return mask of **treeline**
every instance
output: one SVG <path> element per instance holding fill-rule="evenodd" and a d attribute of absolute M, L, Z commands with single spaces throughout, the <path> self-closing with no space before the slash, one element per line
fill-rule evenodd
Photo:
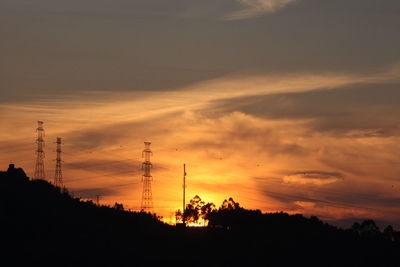
<path fill-rule="evenodd" d="M 399 266 L 398 255 L 400 251 L 400 232 L 396 231 L 389 224 L 382 232 L 373 220 L 366 220 L 361 223 L 354 223 L 350 229 L 341 229 L 323 222 L 314 216 L 307 218 L 300 214 L 290 215 L 284 212 L 274 213 L 263 213 L 259 210 L 249 210 L 241 207 L 239 203 L 230 198 L 225 200 L 218 208 L 212 203 L 206 203 L 197 195 L 187 204 L 184 215 L 179 209 L 176 213 L 177 220 L 185 219 L 188 224 L 199 222 L 209 226 L 206 229 L 214 234 L 219 230 L 225 233 L 224 237 L 217 236 L 212 242 L 220 243 L 220 239 L 227 243 L 224 249 L 229 251 L 232 256 L 230 263 L 234 265 L 238 263 L 259 266 L 260 262 L 265 266 L 286 266 L 290 265 L 305 266 Z M 243 258 L 236 255 L 254 255 L 243 262 Z M 270 258 L 265 261 L 261 261 L 262 255 Z"/>
<path fill-rule="evenodd" d="M 165 225 L 154 215 L 150 214 L 125 211 L 122 205 L 117 203 L 113 207 L 97 206 L 91 201 L 83 201 L 70 195 L 67 190 L 56 187 L 45 181 L 28 179 L 22 169 L 17 169 L 12 166 L 5 172 L 0 172 L 0 227 L 2 262 L 9 262 L 7 266 L 156 266 L 164 265 L 189 266 L 380 266 L 398 266 L 398 254 L 400 250 L 399 233 L 388 227 L 381 232 L 372 220 L 355 225 L 350 229 L 342 230 L 322 222 L 316 217 L 307 218 L 301 215 L 289 215 L 285 213 L 264 214 L 257 210 L 249 210 L 242 207 L 231 198 L 224 201 L 218 209 L 213 203 L 206 203 L 197 196 L 189 202 L 184 214 L 177 212 L 178 219 L 184 216 L 187 223 L 208 222 L 208 227 L 196 228 L 179 228 Z"/>
<path fill-rule="evenodd" d="M 339 231 L 337 227 L 324 223 L 315 216 L 307 218 L 300 214 L 292 215 L 283 212 L 275 213 L 263 213 L 259 210 L 250 210 L 242 207 L 233 198 L 225 199 L 218 209 L 214 203 L 205 203 L 197 194 L 186 206 L 184 215 L 180 209 L 176 213 L 176 221 L 184 221 L 189 224 L 193 224 L 198 226 L 219 227 L 229 230 L 238 230 L 242 231 L 248 229 L 259 231 L 267 231 L 267 229 L 274 229 L 281 228 L 285 232 L 295 232 L 297 228 L 324 229 L 324 231 Z M 351 228 L 344 231 L 362 237 L 367 237 L 382 238 L 394 241 L 400 241 L 400 232 L 396 231 L 389 224 L 382 232 L 373 220 L 365 220 L 361 223 L 355 222 Z"/>

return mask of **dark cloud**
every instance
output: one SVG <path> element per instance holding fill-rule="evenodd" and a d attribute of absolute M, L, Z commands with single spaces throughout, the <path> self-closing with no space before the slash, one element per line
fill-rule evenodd
<path fill-rule="evenodd" d="M 112 173 L 129 173 L 133 175 L 136 175 L 140 173 L 141 162 L 135 159 L 114 160 L 90 159 L 86 159 L 73 162 L 67 162 L 64 164 L 66 168 L 73 169 L 77 169 L 81 170 L 92 171 L 95 173 L 99 172 Z"/>
<path fill-rule="evenodd" d="M 387 196 L 387 193 L 380 193 L 375 191 L 362 193 L 355 191 L 353 194 L 349 193 L 347 194 L 339 193 L 335 191 L 335 193 L 325 195 L 325 199 L 333 203 L 346 203 L 350 205 L 360 205 L 366 208 L 371 207 L 375 209 L 379 210 L 380 207 L 385 208 L 394 208 L 399 209 L 400 205 L 400 197 L 393 197 Z"/>
<path fill-rule="evenodd" d="M 0 4 L 0 32 L 2 39 L 0 46 L 0 70 L 2 102 L 25 99 L 36 100 L 48 95 L 58 93 L 73 93 L 89 90 L 108 90 L 121 91 L 144 90 L 169 90 L 200 81 L 217 77 L 227 73 L 238 72 L 265 73 L 288 72 L 303 70 L 319 71 L 362 72 L 375 71 L 399 61 L 400 37 L 398 33 L 400 22 L 398 14 L 400 3 L 396 0 L 385 0 L 385 4 L 375 0 L 338 0 L 332 1 L 300 0 L 275 13 L 251 19 L 228 21 L 220 20 L 226 15 L 243 8 L 234 0 L 196 0 L 100 1 L 96 0 L 64 1 L 36 0 L 34 4 L 28 1 L 16 0 L 2 0 Z"/>
<path fill-rule="evenodd" d="M 300 172 L 296 172 L 290 173 L 286 176 L 300 176 L 301 178 L 310 179 L 325 179 L 338 178 L 342 179 L 344 177 L 341 173 L 335 172 L 314 171 L 313 171 L 304 171 Z"/>
<path fill-rule="evenodd" d="M 69 140 L 69 145 L 72 150 L 78 151 L 95 149 L 99 149 L 103 147 L 108 147 L 112 146 L 119 147 L 123 146 L 125 140 L 147 140 L 147 138 L 160 134 L 167 134 L 174 130 L 174 121 L 168 120 L 182 113 L 173 113 L 167 113 L 151 119 L 131 122 L 117 122 L 113 124 L 103 125 L 97 127 L 95 126 L 90 129 L 78 130 L 71 132 L 65 133 L 65 137 Z M 166 121 L 170 121 L 169 125 Z"/>
<path fill-rule="evenodd" d="M 319 191 L 315 190 L 311 190 L 311 193 L 306 191 L 303 192 L 299 190 L 293 191 L 273 191 L 266 188 L 262 190 L 266 196 L 272 198 L 293 209 L 300 209 L 298 202 L 307 202 L 312 203 L 321 208 L 328 207 L 347 209 L 356 209 L 363 210 L 375 213 L 384 213 L 391 209 L 397 209 L 400 205 L 400 198 L 392 197 L 378 196 L 373 193 L 361 197 L 358 195 L 344 194 L 332 191 L 328 192 L 323 190 Z"/>
<path fill-rule="evenodd" d="M 396 135 L 400 135 L 400 83 L 383 83 L 381 84 L 368 84 L 325 90 L 296 93 L 285 93 L 269 95 L 243 97 L 216 101 L 212 106 L 216 111 L 223 112 L 239 111 L 259 117 L 271 119 L 284 119 L 311 120 L 309 125 L 311 129 L 318 131 L 332 131 L 336 133 L 346 133 L 352 130 L 362 130 L 359 132 L 353 132 L 347 137 L 383 137 Z"/>
<path fill-rule="evenodd" d="M 272 180 L 269 178 L 262 179 L 260 176 L 256 181 L 260 190 L 264 195 L 277 201 L 284 207 L 293 210 L 302 210 L 308 214 L 315 208 L 322 209 L 326 207 L 349 210 L 350 214 L 352 210 L 359 210 L 367 212 L 383 219 L 384 217 L 393 219 L 392 215 L 395 216 L 392 212 L 399 209 L 400 205 L 400 197 L 390 196 L 381 185 L 368 183 L 363 183 L 363 179 L 358 179 L 355 177 L 336 183 L 327 184 L 322 187 L 310 184 L 304 185 L 296 185 L 280 182 L 276 179 Z M 303 207 L 299 203 L 303 202 L 310 203 L 314 205 L 310 210 L 307 206 Z"/>
<path fill-rule="evenodd" d="M 254 135 L 249 135 L 247 139 L 241 139 L 233 134 L 227 134 L 221 131 L 217 137 L 208 139 L 200 138 L 185 145 L 185 149 L 203 150 L 207 151 L 209 156 L 215 158 L 227 159 L 235 153 L 239 152 L 235 146 L 241 146 L 247 143 L 255 145 L 259 142 L 257 147 L 254 147 L 254 153 L 266 153 L 272 156 L 283 155 L 305 155 L 309 153 L 307 149 L 296 143 L 284 143 L 278 139 L 268 140 L 268 135 L 259 136 L 259 132 L 255 130 Z"/>
<path fill-rule="evenodd" d="M 105 179 L 114 181 L 118 184 L 116 186 L 124 185 L 127 179 L 122 177 L 128 177 L 131 181 L 132 177 L 137 177 L 134 183 L 138 183 L 139 179 L 142 175 L 143 172 L 142 167 L 142 162 L 138 160 L 129 159 L 121 160 L 110 160 L 88 159 L 84 159 L 76 162 L 64 163 L 64 167 L 69 171 L 74 170 L 83 170 L 87 173 L 76 176 L 70 174 L 65 180 L 68 183 L 75 182 L 101 180 L 99 179 L 105 178 Z M 153 172 L 157 172 L 162 170 L 166 170 L 170 167 L 159 162 L 153 165 Z"/>
<path fill-rule="evenodd" d="M 282 192 L 278 192 L 267 190 L 263 190 L 266 195 L 284 203 L 289 203 L 294 205 L 297 207 L 299 205 L 295 205 L 295 201 L 296 202 L 301 201 L 306 202 L 310 202 L 322 204 L 326 204 L 328 206 L 334 205 L 335 204 L 322 199 L 318 199 L 306 196 L 307 195 L 302 195 L 297 192 L 297 194 L 295 193 L 290 194 Z"/>
<path fill-rule="evenodd" d="M 12 142 L 6 141 L 8 142 L 0 142 L 0 151 L 1 151 L 6 154 L 22 152 L 31 150 L 33 151 L 36 147 L 34 140 L 34 139 L 30 142 L 26 142 L 19 140 Z"/>
<path fill-rule="evenodd" d="M 207 151 L 209 156 L 224 159 L 228 158 L 234 154 L 239 153 L 238 147 L 252 147 L 253 153 L 267 154 L 271 156 L 285 155 L 298 156 L 309 154 L 309 150 L 304 147 L 300 144 L 294 141 L 283 140 L 284 138 L 275 131 L 274 126 L 266 125 L 262 125 L 232 113 L 230 117 L 220 117 L 215 120 L 213 125 L 209 125 L 210 129 L 206 134 L 198 133 L 198 137 L 185 145 L 187 149 Z"/>

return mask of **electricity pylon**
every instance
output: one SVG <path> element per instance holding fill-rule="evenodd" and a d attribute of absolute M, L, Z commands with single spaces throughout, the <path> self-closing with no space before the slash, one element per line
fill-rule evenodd
<path fill-rule="evenodd" d="M 144 172 L 142 177 L 143 187 L 141 206 L 141 211 L 149 212 L 153 212 L 153 203 L 151 185 L 152 178 L 151 173 L 152 163 L 150 162 L 150 158 L 153 154 L 150 148 L 151 143 L 149 142 L 144 142 L 145 146 L 145 148 L 142 153 L 142 157 L 144 157 L 144 161 L 142 164 L 142 169 Z"/>
<path fill-rule="evenodd" d="M 37 130 L 38 136 L 36 141 L 37 145 L 36 156 L 37 154 L 35 169 L 34 175 L 34 179 L 40 179 L 44 180 L 45 179 L 44 160 L 45 156 L 44 149 L 45 146 L 44 139 L 45 134 L 43 126 L 43 121 L 38 121 L 38 126 Z"/>
<path fill-rule="evenodd" d="M 56 158 L 56 164 L 54 181 L 54 185 L 60 187 L 64 186 L 63 185 L 62 170 L 61 165 L 62 161 L 61 156 L 62 151 L 61 146 L 62 144 L 61 137 L 57 137 L 56 142 L 57 147 L 56 150 L 57 155 Z"/>

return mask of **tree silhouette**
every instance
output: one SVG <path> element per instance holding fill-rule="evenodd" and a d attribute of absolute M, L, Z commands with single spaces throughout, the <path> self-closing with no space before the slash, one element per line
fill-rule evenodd
<path fill-rule="evenodd" d="M 184 216 L 185 220 L 185 222 L 189 224 L 194 223 L 198 223 L 202 222 L 205 223 L 208 219 L 208 215 L 217 209 L 213 203 L 206 203 L 197 195 L 190 200 L 190 202 L 186 205 L 185 210 L 183 215 L 181 209 L 175 212 L 176 220 L 179 221 L 183 221 L 183 216 Z"/>
<path fill-rule="evenodd" d="M 357 222 L 353 224 L 352 229 L 352 231 L 357 233 L 360 236 L 369 237 L 378 235 L 380 232 L 379 228 L 373 220 L 364 220 L 361 224 Z"/>
<path fill-rule="evenodd" d="M 205 204 L 205 202 L 201 200 L 201 198 L 197 195 L 192 199 L 191 199 L 189 203 L 186 206 L 184 213 L 184 215 L 186 222 L 190 223 L 194 223 L 198 221 L 201 216 L 202 213 L 201 212 L 202 208 Z"/>
<path fill-rule="evenodd" d="M 392 226 L 390 225 L 389 225 L 384 229 L 383 233 L 386 238 L 391 240 L 394 241 L 395 237 L 395 232 Z"/>
<path fill-rule="evenodd" d="M 241 210 L 243 209 L 238 202 L 235 202 L 231 196 L 228 200 L 225 199 L 222 204 L 220 208 L 220 210 L 234 211 L 235 210 Z"/>
<path fill-rule="evenodd" d="M 179 208 L 175 213 L 176 222 L 183 222 L 183 214 L 181 210 Z"/>
<path fill-rule="evenodd" d="M 254 218 L 261 215 L 261 211 L 257 210 L 247 210 L 241 207 L 239 203 L 235 201 L 231 196 L 229 199 L 225 199 L 222 203 L 218 210 L 214 210 L 208 213 L 206 217 L 209 221 L 209 225 L 215 227 L 222 227 L 228 229 L 234 228 L 247 227 L 250 221 L 254 220 Z"/>
<path fill-rule="evenodd" d="M 124 209 L 123 204 L 119 203 L 116 202 L 113 207 L 115 209 L 119 211 L 124 211 Z"/>

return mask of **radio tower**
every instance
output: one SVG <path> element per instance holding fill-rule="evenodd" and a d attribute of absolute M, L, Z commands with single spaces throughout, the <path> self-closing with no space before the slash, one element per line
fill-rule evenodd
<path fill-rule="evenodd" d="M 35 168 L 34 179 L 40 179 L 44 180 L 45 179 L 44 160 L 45 156 L 44 149 L 45 144 L 44 143 L 44 135 L 43 121 L 38 121 L 38 126 L 37 131 L 38 133 L 38 137 L 36 141 L 37 145 L 37 149 L 36 152 L 37 156 Z"/>
<path fill-rule="evenodd" d="M 153 154 L 150 148 L 151 143 L 149 142 L 144 142 L 145 146 L 145 148 L 142 153 L 142 157 L 144 157 L 144 161 L 142 164 L 142 169 L 144 173 L 142 177 L 143 187 L 141 206 L 141 211 L 150 212 L 154 211 L 153 210 L 153 204 L 152 195 L 151 184 L 152 178 L 151 173 L 152 163 L 150 162 L 150 158 Z"/>
<path fill-rule="evenodd" d="M 62 173 L 61 166 L 61 161 L 62 163 L 61 157 L 62 149 L 61 151 L 62 140 L 61 142 L 61 137 L 57 137 L 56 142 L 57 146 L 56 151 L 57 154 L 56 159 L 56 164 L 54 181 L 54 185 L 60 187 L 64 186 L 63 185 Z"/>

